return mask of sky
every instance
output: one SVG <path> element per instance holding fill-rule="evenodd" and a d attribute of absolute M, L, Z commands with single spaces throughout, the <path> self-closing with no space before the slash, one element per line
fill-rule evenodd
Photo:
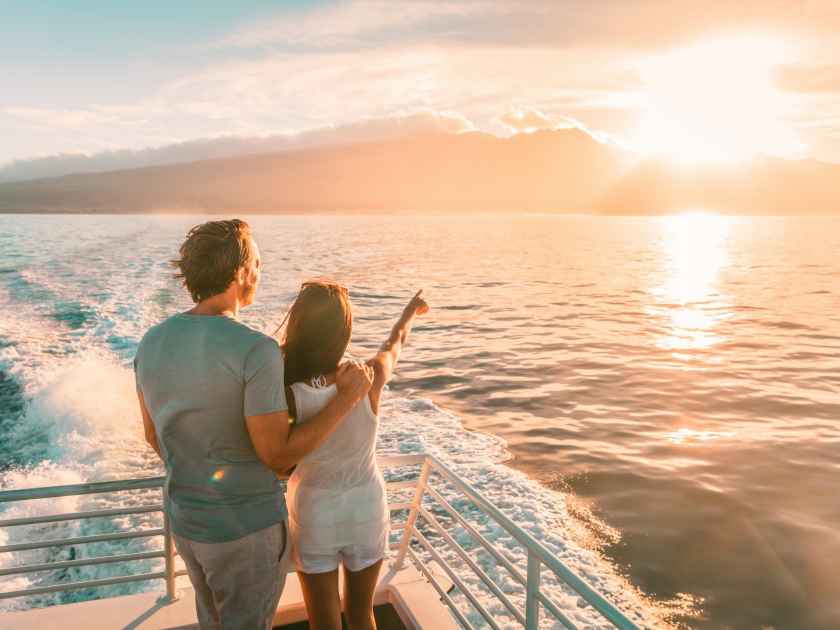
<path fill-rule="evenodd" d="M 161 161 L 176 148 L 194 158 L 234 137 L 242 145 L 266 146 L 266 138 L 323 138 L 414 129 L 480 130 L 501 135 L 543 128 L 577 126 L 603 140 L 643 154 L 663 154 L 681 162 L 741 160 L 757 154 L 840 162 L 840 4 L 837 0 L 654 1 L 650 0 L 458 0 L 413 0 L 285 1 L 101 2 L 77 0 L 30 2 L 0 0 L 0 175 L 13 162 L 17 174 L 48 163 L 53 170 L 72 168 L 79 156 L 118 166 L 151 152 Z"/>

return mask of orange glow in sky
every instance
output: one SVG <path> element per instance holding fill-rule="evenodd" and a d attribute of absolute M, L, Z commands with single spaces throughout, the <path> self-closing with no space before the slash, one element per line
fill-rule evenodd
<path fill-rule="evenodd" d="M 793 45 L 784 39 L 765 36 L 740 36 L 706 40 L 646 59 L 640 65 L 639 69 L 644 85 L 641 96 L 641 118 L 631 141 L 642 153 L 665 156 L 680 162 L 736 162 L 759 153 L 798 158 L 806 148 L 794 132 L 783 121 L 791 105 L 776 85 L 775 74 L 779 66 L 790 60 L 795 51 Z"/>

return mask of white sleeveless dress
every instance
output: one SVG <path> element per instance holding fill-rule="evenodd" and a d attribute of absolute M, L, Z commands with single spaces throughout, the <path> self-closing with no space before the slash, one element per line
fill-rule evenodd
<path fill-rule="evenodd" d="M 379 419 L 370 406 L 369 397 L 365 396 L 348 414 L 322 445 L 299 462 L 288 483 L 287 498 L 293 554 L 298 570 L 307 573 L 323 573 L 337 569 L 341 561 L 349 571 L 361 571 L 385 557 L 387 550 L 389 517 L 384 479 L 377 465 L 375 454 Z M 335 385 L 317 388 L 304 383 L 294 383 L 293 390 L 298 423 L 306 422 L 324 408 L 337 392 Z"/>

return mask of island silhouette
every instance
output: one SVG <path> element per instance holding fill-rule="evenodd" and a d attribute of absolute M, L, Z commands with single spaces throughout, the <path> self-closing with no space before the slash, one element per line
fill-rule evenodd
<path fill-rule="evenodd" d="M 458 133 L 428 132 L 374 141 L 364 141 L 146 167 L 0 183 L 0 212 L 52 212 L 56 213 L 235 212 L 268 213 L 353 212 L 539 212 L 629 214 L 663 214 L 694 209 L 746 215 L 800 215 L 840 213 L 840 164 L 759 156 L 740 162 L 677 163 L 664 158 L 646 158 L 599 140 L 579 128 L 522 132 L 506 138 L 475 131 Z"/>

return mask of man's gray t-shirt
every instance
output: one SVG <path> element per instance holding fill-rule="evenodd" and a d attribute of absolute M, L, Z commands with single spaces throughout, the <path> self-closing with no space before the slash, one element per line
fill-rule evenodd
<path fill-rule="evenodd" d="M 229 317 L 178 314 L 151 328 L 142 339 L 135 360 L 136 380 L 154 424 L 159 445 L 166 467 L 165 505 L 174 533 L 197 542 L 227 542 L 275 524 L 288 517 L 280 481 L 275 474 L 258 459 L 246 427 L 245 417 L 286 410 L 282 354 L 277 341 Z"/>

